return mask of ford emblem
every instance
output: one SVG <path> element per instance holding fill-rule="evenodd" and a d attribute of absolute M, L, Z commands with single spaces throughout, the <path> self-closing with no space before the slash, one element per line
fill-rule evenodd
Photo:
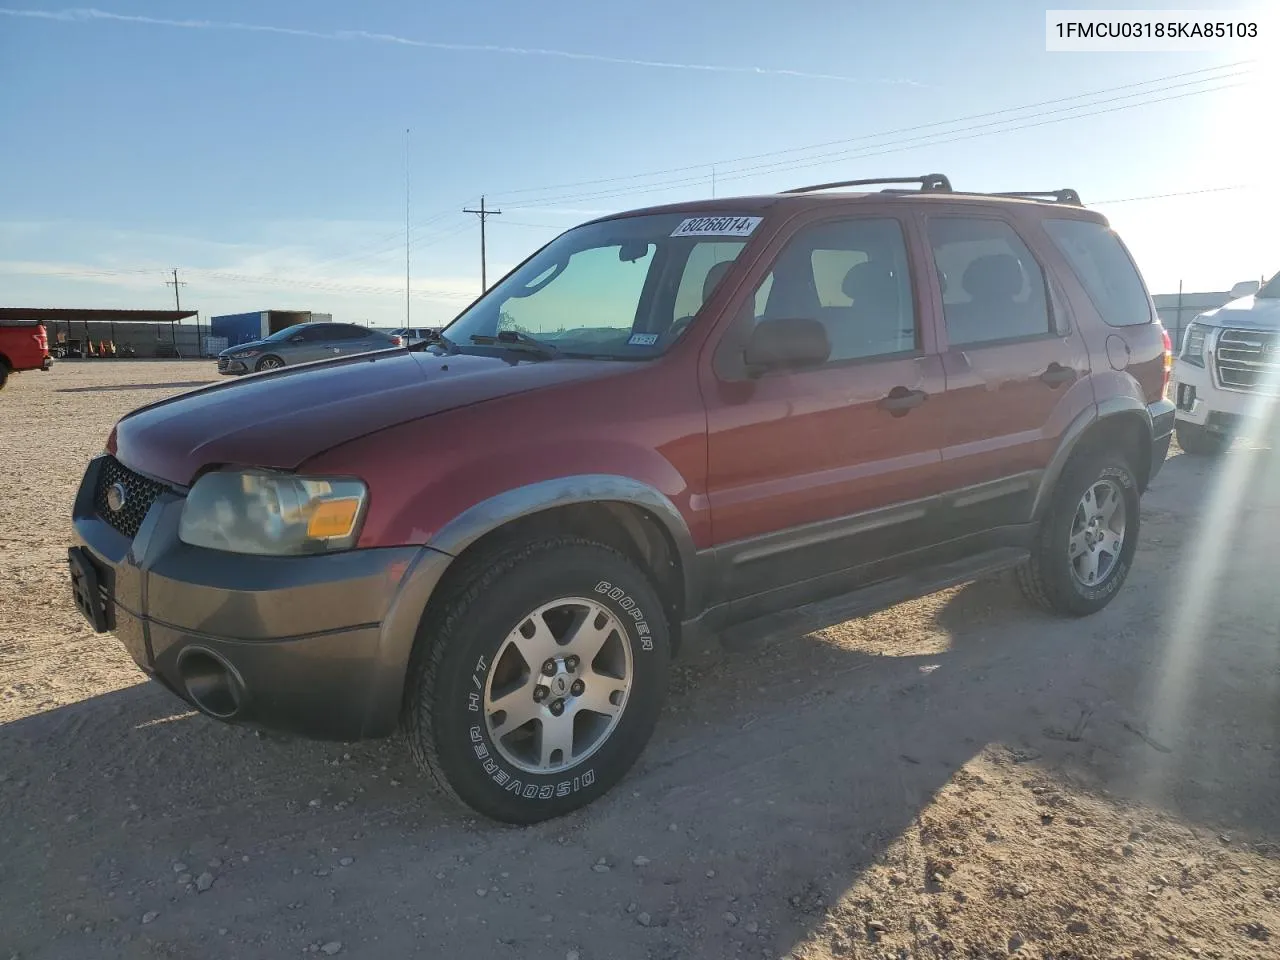
<path fill-rule="evenodd" d="M 121 482 L 116 482 L 109 487 L 106 493 L 106 502 L 108 507 L 112 513 L 119 513 L 124 507 L 127 501 L 128 494 L 125 486 Z"/>

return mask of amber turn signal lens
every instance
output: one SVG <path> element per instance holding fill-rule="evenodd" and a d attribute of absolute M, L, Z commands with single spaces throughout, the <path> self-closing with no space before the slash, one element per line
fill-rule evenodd
<path fill-rule="evenodd" d="M 352 498 L 325 501 L 317 504 L 308 521 L 307 536 L 313 539 L 324 539 L 345 537 L 351 533 L 359 508 L 359 500 Z"/>

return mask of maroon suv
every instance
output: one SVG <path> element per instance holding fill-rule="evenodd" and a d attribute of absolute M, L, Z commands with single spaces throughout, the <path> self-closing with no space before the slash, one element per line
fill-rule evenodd
<path fill-rule="evenodd" d="M 380 737 L 403 729 L 416 759 L 444 790 L 490 817 L 526 823 L 565 813 L 598 797 L 625 775 L 648 741 L 663 701 L 669 658 L 691 634 L 852 590 L 883 598 L 904 582 L 933 588 L 1012 564 L 1028 597 L 1061 615 L 1086 615 L 1106 606 L 1126 579 L 1138 540 L 1139 497 L 1165 458 L 1175 410 L 1165 397 L 1170 347 L 1140 275 L 1115 233 L 1071 191 L 1013 196 L 960 193 L 937 174 L 879 192 L 841 192 L 864 181 L 640 210 L 585 223 L 552 240 L 462 313 L 436 342 L 258 374 L 152 404 L 123 417 L 87 470 L 75 502 L 71 575 L 76 602 L 98 631 L 114 631 L 142 669 L 207 715 L 326 738 Z"/>

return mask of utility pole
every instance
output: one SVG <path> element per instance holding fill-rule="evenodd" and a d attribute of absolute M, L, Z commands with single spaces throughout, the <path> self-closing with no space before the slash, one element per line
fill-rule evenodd
<path fill-rule="evenodd" d="M 714 163 L 711 167 L 711 196 L 714 200 L 716 196 L 716 169 Z"/>
<path fill-rule="evenodd" d="M 491 210 L 485 208 L 485 197 L 482 195 L 479 209 L 464 208 L 462 212 L 478 215 L 480 222 L 481 254 L 482 294 L 487 290 L 486 259 L 486 220 L 488 216 L 501 214 L 502 210 Z"/>
<path fill-rule="evenodd" d="M 410 131 L 407 127 L 405 141 L 405 253 L 406 275 L 405 303 L 406 307 L 405 323 L 406 329 L 410 327 L 410 173 L 410 152 L 409 147 Z"/>
<path fill-rule="evenodd" d="M 165 281 L 165 285 L 170 285 L 174 287 L 175 299 L 175 306 L 176 310 L 181 311 L 179 287 L 187 284 L 178 280 L 178 269 L 174 267 L 172 271 L 173 281 Z"/>

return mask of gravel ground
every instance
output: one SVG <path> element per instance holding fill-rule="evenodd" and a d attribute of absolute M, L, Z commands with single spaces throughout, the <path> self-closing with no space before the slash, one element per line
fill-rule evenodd
<path fill-rule="evenodd" d="M 432 797 L 396 742 L 321 744 L 258 734 L 206 720 L 142 678 L 112 637 L 92 635 L 73 609 L 64 580 L 67 513 L 80 474 L 117 417 L 133 407 L 213 378 L 208 363 L 69 363 L 12 378 L 0 404 L 0 958 L 257 957 L 677 958 L 795 957 L 1280 958 L 1280 595 L 1273 548 L 1280 539 L 1280 466 L 1265 450 L 1239 449 L 1221 467 L 1174 453 L 1144 501 L 1142 544 L 1129 584 L 1104 613 L 1068 623 L 1029 610 L 1005 577 L 982 581 L 846 622 L 834 604 L 732 631 L 723 649 L 700 652 L 678 665 L 670 708 L 637 768 L 612 794 L 581 814 L 523 830 L 478 821 Z"/>

